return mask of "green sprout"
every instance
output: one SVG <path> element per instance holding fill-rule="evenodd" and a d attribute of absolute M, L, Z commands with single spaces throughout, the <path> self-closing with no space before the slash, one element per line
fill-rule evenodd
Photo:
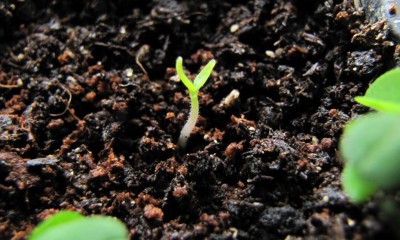
<path fill-rule="evenodd" d="M 49 240 L 49 239 L 66 240 L 129 240 L 128 231 L 124 224 L 115 218 L 103 216 L 94 216 L 86 217 L 76 212 L 70 211 L 61 211 L 42 222 L 34 229 L 28 239 L 29 240 Z"/>
<path fill-rule="evenodd" d="M 400 96 L 399 92 L 400 88 L 400 69 L 394 69 L 382 75 L 369 87 L 364 96 L 355 97 L 356 101 L 364 105 L 375 109 L 377 112 L 369 113 L 352 121 L 345 126 L 343 134 L 340 139 L 339 148 L 342 156 L 345 162 L 342 178 L 343 189 L 349 196 L 352 201 L 359 203 L 364 201 L 380 189 L 391 189 L 400 186 Z"/>
<path fill-rule="evenodd" d="M 187 141 L 197 121 L 199 114 L 199 108 L 198 93 L 200 89 L 206 82 L 211 74 L 213 69 L 217 62 L 214 59 L 208 62 L 208 63 L 200 72 L 196 77 L 193 82 L 185 75 L 183 68 L 183 63 L 182 57 L 178 57 L 176 61 L 176 70 L 180 79 L 189 91 L 189 95 L 191 104 L 191 108 L 190 113 L 188 119 L 186 123 L 181 131 L 178 142 L 178 146 L 183 149 L 187 146 Z"/>

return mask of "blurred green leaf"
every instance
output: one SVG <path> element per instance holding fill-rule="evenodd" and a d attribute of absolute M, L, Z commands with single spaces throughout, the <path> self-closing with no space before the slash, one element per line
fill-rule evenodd
<path fill-rule="evenodd" d="M 37 226 L 32 233 L 30 237 L 30 239 L 36 239 L 33 237 L 38 236 L 44 232 L 48 229 L 53 228 L 55 228 L 60 225 L 65 224 L 71 221 L 73 221 L 84 218 L 84 216 L 76 212 L 70 211 L 62 211 L 52 216 L 48 219 L 44 221 Z"/>
<path fill-rule="evenodd" d="M 103 216 L 98 216 L 84 217 L 78 213 L 67 211 L 63 211 L 46 220 L 40 224 L 34 230 L 28 240 L 128 240 L 128 232 L 124 224 L 115 218 Z"/>
<path fill-rule="evenodd" d="M 373 82 L 366 92 L 364 96 L 360 96 L 355 98 L 356 101 L 364 105 L 375 109 L 380 111 L 389 112 L 395 112 L 400 113 L 400 69 L 394 69 L 385 73 Z"/>
<path fill-rule="evenodd" d="M 346 162 L 343 179 L 344 188 L 351 198 L 356 199 L 360 201 L 362 197 L 357 197 L 353 192 L 365 192 L 372 194 L 367 185 L 368 184 L 372 185 L 371 189 L 378 188 L 390 188 L 400 185 L 400 114 L 378 112 L 369 114 L 352 121 L 346 125 L 341 139 L 339 148 L 343 157 Z M 362 188 L 357 190 L 354 188 Z"/>
<path fill-rule="evenodd" d="M 342 175 L 342 183 L 344 191 L 345 191 L 353 202 L 360 203 L 362 202 L 373 194 L 377 189 L 377 187 L 372 183 L 368 181 L 359 175 L 356 169 L 350 165 L 347 165 L 344 169 Z"/>

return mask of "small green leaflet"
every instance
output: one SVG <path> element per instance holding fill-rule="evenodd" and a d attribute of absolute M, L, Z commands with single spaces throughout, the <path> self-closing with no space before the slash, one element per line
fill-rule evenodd
<path fill-rule="evenodd" d="M 196 77 L 194 80 L 194 84 L 197 90 L 201 90 L 200 89 L 205 83 L 208 79 L 211 74 L 213 69 L 216 64 L 216 61 L 213 59 L 208 62 L 208 63 L 200 72 Z"/>

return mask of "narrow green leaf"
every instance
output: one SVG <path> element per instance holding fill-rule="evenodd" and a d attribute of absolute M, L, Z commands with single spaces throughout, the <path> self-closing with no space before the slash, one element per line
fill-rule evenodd
<path fill-rule="evenodd" d="M 360 178 L 362 178 L 369 182 L 373 182 L 378 188 L 390 188 L 400 185 L 400 114 L 378 112 L 369 114 L 352 121 L 346 125 L 340 143 L 339 147 L 346 164 L 356 169 Z"/>
<path fill-rule="evenodd" d="M 214 67 L 215 67 L 216 63 L 216 62 L 214 59 L 208 62 L 208 63 L 201 71 L 196 77 L 194 81 L 194 84 L 197 90 L 197 91 L 203 86 L 210 76 Z"/>
<path fill-rule="evenodd" d="M 353 202 L 360 203 L 364 201 L 374 193 L 375 193 L 377 189 L 375 185 L 372 183 L 368 181 L 358 174 L 357 170 L 349 164 L 350 165 L 346 165 L 345 169 L 343 170 L 342 177 L 342 183 L 344 191 L 348 194 L 349 197 Z"/>
<path fill-rule="evenodd" d="M 180 79 L 182 82 L 187 88 L 190 92 L 198 91 L 197 90 L 195 86 L 192 81 L 188 78 L 184 72 L 183 67 L 183 61 L 182 57 L 178 57 L 176 61 L 176 70 Z"/>
<path fill-rule="evenodd" d="M 102 216 L 83 217 L 75 218 L 68 218 L 63 220 L 64 215 L 61 211 L 61 217 L 58 213 L 38 226 L 39 229 L 43 225 L 48 226 L 37 233 L 36 228 L 29 238 L 29 240 L 128 240 L 128 232 L 124 224 L 115 218 Z M 57 221 L 57 224 L 48 224 L 47 221 L 53 222 L 54 217 Z"/>
<path fill-rule="evenodd" d="M 400 113 L 400 69 L 396 68 L 387 72 L 382 75 L 372 83 L 366 92 L 365 96 L 356 97 L 355 100 L 360 103 L 364 105 L 375 109 L 380 111 L 391 112 L 396 112 Z"/>

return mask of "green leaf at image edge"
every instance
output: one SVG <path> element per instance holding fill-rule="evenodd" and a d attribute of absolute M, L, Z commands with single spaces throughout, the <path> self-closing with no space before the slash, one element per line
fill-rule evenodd
<path fill-rule="evenodd" d="M 370 86 L 366 92 L 364 96 L 360 96 L 355 98 L 356 101 L 368 107 L 374 108 L 379 111 L 390 112 L 395 112 L 400 113 L 400 69 L 396 68 L 385 73 L 376 79 Z"/>
<path fill-rule="evenodd" d="M 400 185 L 400 175 L 398 174 L 400 170 L 400 114 L 376 112 L 365 115 L 352 121 L 346 125 L 344 132 L 340 140 L 339 148 L 345 162 L 345 166 L 343 180 L 344 190 L 354 199 L 361 199 L 353 192 L 362 191 L 360 192 L 368 191 L 357 188 L 367 184 L 360 183 L 373 183 L 375 188 L 392 188 Z"/>
<path fill-rule="evenodd" d="M 73 212 L 61 212 L 53 216 L 39 225 L 37 229 L 41 231 L 34 230 L 32 234 L 29 238 L 29 240 L 98 240 L 128 240 L 128 231 L 123 223 L 116 218 L 104 216 L 99 216 L 83 217 L 81 214 L 78 218 L 73 217 L 69 217 L 73 215 L 78 216 Z M 67 217 L 64 222 L 63 219 L 64 217 Z M 56 220 L 57 224 L 53 224 Z M 47 223 L 48 220 L 51 223 Z"/>
<path fill-rule="evenodd" d="M 390 101 L 385 101 L 364 96 L 357 96 L 359 97 L 355 97 L 355 100 L 362 105 L 370 107 L 380 111 L 387 112 L 395 112 L 400 113 L 400 104 L 395 103 Z"/>
<path fill-rule="evenodd" d="M 84 218 L 84 216 L 79 213 L 71 211 L 62 211 L 50 217 L 46 220 L 42 222 L 35 228 L 31 234 L 29 239 L 32 240 L 38 239 L 37 236 L 39 236 L 44 232 L 52 228 L 56 228 L 57 226 L 65 224 L 69 222 Z"/>

